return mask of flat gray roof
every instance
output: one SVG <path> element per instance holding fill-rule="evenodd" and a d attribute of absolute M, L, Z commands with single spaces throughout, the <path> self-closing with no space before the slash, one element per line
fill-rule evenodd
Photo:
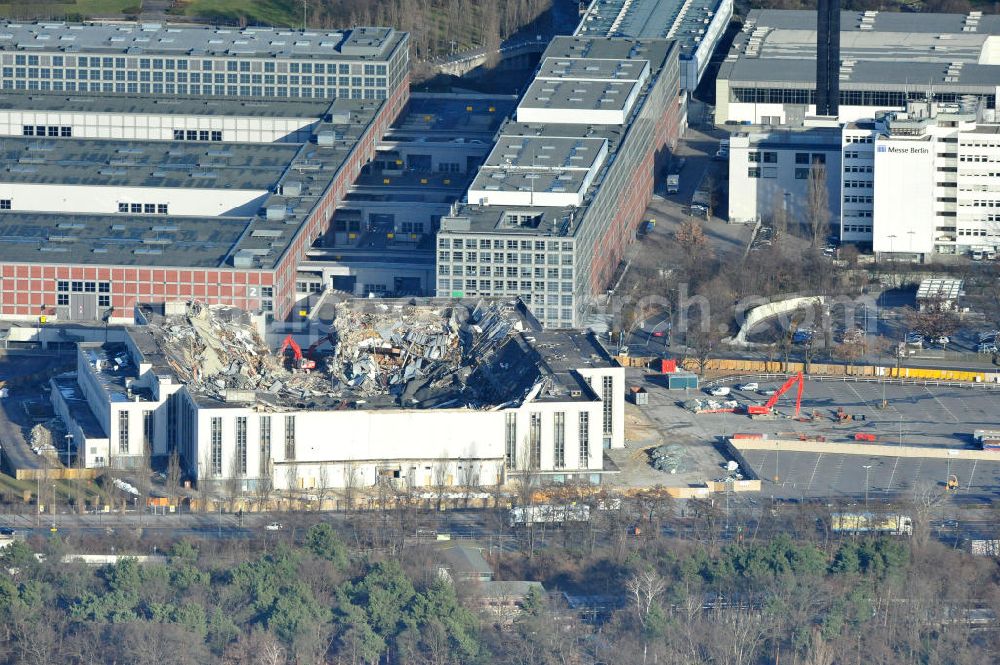
<path fill-rule="evenodd" d="M 95 139 L 6 137 L 0 145 L 0 183 L 24 183 L 57 185 L 266 190 L 273 186 L 284 168 L 295 158 L 301 146 L 281 143 L 256 144 L 125 141 Z"/>
<path fill-rule="evenodd" d="M 992 93 L 1000 79 L 1000 58 L 991 46 L 990 38 L 1000 34 L 1000 16 L 985 16 L 975 20 L 964 14 L 934 14 L 867 12 L 841 12 L 841 89 L 898 89 L 902 86 L 917 90 L 931 85 L 951 92 Z M 720 70 L 719 79 L 730 81 L 730 86 L 755 88 L 780 87 L 815 88 L 816 14 L 811 11 L 785 10 L 755 10 L 750 13 Z"/>
<path fill-rule="evenodd" d="M 114 215 L 73 215 L 42 213 L 10 212 L 0 215 L 0 263 L 96 264 L 151 266 L 220 267 L 251 223 L 251 219 Z"/>
<path fill-rule="evenodd" d="M 641 78 L 649 63 L 639 60 L 546 57 L 540 65 L 534 80 L 545 79 L 601 80 L 637 81 Z"/>
<path fill-rule="evenodd" d="M 35 172 L 0 170 L 0 181 L 15 178 L 25 182 L 77 183 L 94 185 L 131 183 L 159 187 L 182 186 L 186 176 L 191 186 L 218 189 L 250 185 L 273 191 L 280 186 L 283 194 L 270 193 L 261 208 L 282 210 L 281 220 L 263 217 L 201 217 L 68 214 L 7 211 L 0 214 L 0 262 L 234 268 L 234 257 L 240 258 L 239 268 L 267 270 L 273 268 L 295 238 L 302 225 L 352 153 L 384 101 L 336 99 L 325 116 L 333 122 L 319 122 L 313 133 L 336 132 L 332 145 L 250 144 L 196 144 L 176 142 L 119 141 L 7 138 L 0 152 L 8 166 L 37 168 Z M 27 149 L 30 145 L 53 146 L 48 150 L 36 152 L 46 161 L 37 163 L 16 163 L 8 153 L 37 154 Z M 175 173 L 160 167 L 167 174 L 153 179 L 156 157 L 179 166 Z M 191 161 L 197 160 L 199 170 L 218 174 L 213 178 L 191 178 Z M 73 164 L 74 159 L 87 160 L 90 169 Z M 99 167 L 102 158 L 122 161 Z M 183 154 L 169 155 L 173 149 Z"/>
<path fill-rule="evenodd" d="M 594 137 L 586 138 L 575 136 L 564 137 L 558 136 L 540 136 L 503 133 L 484 164 L 484 168 L 495 167 L 513 171 L 518 168 L 545 169 L 580 169 L 587 170 L 593 166 L 607 140 L 603 138 Z"/>
<path fill-rule="evenodd" d="M 651 38 L 674 38 L 679 42 L 682 54 L 687 55 L 697 49 L 706 26 L 719 10 L 723 0 L 708 0 L 696 3 L 683 0 L 595 0 L 580 21 L 576 34 L 581 36 L 596 35 L 616 37 Z"/>
<path fill-rule="evenodd" d="M 252 27 L 244 28 L 176 26 L 153 23 L 139 24 L 79 24 L 55 22 L 20 23 L 4 22 L 0 24 L 0 52 L 60 52 L 86 54 L 108 54 L 227 57 L 240 58 L 325 59 L 377 59 L 387 57 L 407 35 L 388 28 L 357 28 L 342 31 L 310 30 L 305 31 L 280 28 Z"/>
<path fill-rule="evenodd" d="M 556 80 L 536 78 L 525 93 L 519 108 L 615 111 L 623 110 L 633 89 L 640 85 L 638 81 L 624 81 Z"/>
<path fill-rule="evenodd" d="M 278 98 L 265 101 L 204 97 L 165 97 L 112 95 L 92 96 L 86 94 L 44 93 L 33 91 L 28 95 L 23 91 L 5 91 L 0 94 L 0 109 L 39 112 L 48 111 L 82 113 L 136 114 L 245 117 L 318 118 L 331 106 L 329 99 L 315 100 Z"/>

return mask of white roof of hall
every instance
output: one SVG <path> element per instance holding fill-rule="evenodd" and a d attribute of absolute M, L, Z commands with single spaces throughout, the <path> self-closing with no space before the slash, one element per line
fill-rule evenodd
<path fill-rule="evenodd" d="M 933 14 L 841 11 L 841 88 L 851 89 L 851 84 L 908 84 L 913 86 L 946 84 L 977 86 L 996 84 L 1000 79 L 1000 16 L 978 16 L 974 14 Z M 816 17 L 813 11 L 785 10 L 755 10 L 750 13 L 720 69 L 719 78 L 761 87 L 774 83 L 800 83 L 811 88 L 815 81 Z"/>
<path fill-rule="evenodd" d="M 314 59 L 335 58 L 376 58 L 387 55 L 407 36 L 390 28 L 359 27 L 349 30 L 339 31 L 252 27 L 245 28 L 177 26 L 168 24 L 80 24 L 55 22 L 22 23 L 2 22 L 0 26 L 0 51 L 62 51 L 67 53 L 183 56 L 194 55 L 238 57 L 268 57 Z"/>

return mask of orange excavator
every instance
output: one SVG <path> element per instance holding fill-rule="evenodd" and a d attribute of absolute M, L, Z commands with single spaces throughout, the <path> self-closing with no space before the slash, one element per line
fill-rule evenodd
<path fill-rule="evenodd" d="M 304 357 L 301 348 L 292 337 L 290 333 L 283 341 L 279 354 L 284 357 L 287 349 L 291 348 L 294 355 L 293 369 L 298 370 L 303 370 L 307 371 L 315 368 L 316 364 L 314 360 Z"/>
<path fill-rule="evenodd" d="M 747 408 L 747 414 L 751 416 L 758 415 L 771 415 L 773 408 L 781 396 L 792 388 L 796 383 L 798 384 L 795 407 L 795 417 L 798 418 L 800 414 L 801 402 L 804 386 L 804 377 L 802 372 L 798 372 L 787 380 L 770 398 L 764 406 L 756 405 L 749 405 Z"/>

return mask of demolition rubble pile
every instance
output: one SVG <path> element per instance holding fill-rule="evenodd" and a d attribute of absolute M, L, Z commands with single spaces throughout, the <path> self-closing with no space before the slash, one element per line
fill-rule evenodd
<path fill-rule="evenodd" d="M 226 306 L 206 306 L 193 302 L 184 315 L 168 317 L 149 326 L 149 331 L 180 381 L 188 385 L 192 392 L 223 398 L 244 391 L 264 391 L 277 394 L 289 389 L 285 382 L 292 374 L 282 366 L 282 360 L 272 353 L 251 324 L 248 316 L 244 311 Z"/>
<path fill-rule="evenodd" d="M 476 405 L 481 397 L 466 382 L 477 364 L 489 361 L 494 353 L 512 333 L 523 329 L 520 319 L 512 315 L 512 308 L 498 303 L 479 304 L 471 310 L 462 305 L 433 308 L 394 303 L 366 303 L 359 307 L 347 302 L 337 306 L 331 338 L 334 342 L 334 354 L 326 361 L 326 371 L 334 382 L 338 382 L 357 397 L 366 398 L 390 395 L 398 405 L 433 407 Z"/>
<path fill-rule="evenodd" d="M 312 371 L 293 371 L 291 362 L 266 346 L 243 311 L 230 307 L 192 305 L 184 315 L 169 317 L 150 326 L 150 331 L 179 380 L 187 384 L 192 391 L 219 399 L 271 403 L 343 403 L 430 408 L 449 406 L 482 406 L 479 394 L 465 382 L 479 364 L 489 362 L 510 336 L 524 327 L 510 305 L 481 303 L 472 309 L 458 304 L 434 308 L 409 304 L 365 302 L 361 304 L 341 303 L 336 307 L 336 318 L 325 339 L 331 346 L 318 343 L 309 348 L 317 367 Z"/>

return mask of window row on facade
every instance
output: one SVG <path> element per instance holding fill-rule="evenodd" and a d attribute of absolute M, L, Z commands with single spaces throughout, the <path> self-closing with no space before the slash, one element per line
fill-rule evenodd
<path fill-rule="evenodd" d="M 438 249 L 494 249 L 547 251 L 552 252 L 557 251 L 572 252 L 574 243 L 563 241 L 526 240 L 508 239 L 475 239 L 453 238 L 443 236 L 438 238 Z"/>
<path fill-rule="evenodd" d="M 387 98 L 387 91 L 385 87 L 353 88 L 340 87 L 274 86 L 216 84 L 154 83 L 121 82 L 113 83 L 62 81 L 3 79 L 2 90 L 15 90 L 117 94 L 140 94 L 198 96 L 307 98 L 326 99 L 336 98 L 373 100 Z"/>
<path fill-rule="evenodd" d="M 308 74 L 359 74 L 385 76 L 387 72 L 387 64 L 343 63 L 254 59 L 232 60 L 184 58 L 89 56 L 34 54 L 6 54 L 2 56 L 2 65 L 14 65 L 18 67 L 37 68 L 43 72 L 48 68 L 83 68 L 113 70 L 136 69 L 144 71 L 155 71 L 254 72 Z M 29 69 L 28 76 L 37 76 L 40 74 L 31 74 Z"/>

